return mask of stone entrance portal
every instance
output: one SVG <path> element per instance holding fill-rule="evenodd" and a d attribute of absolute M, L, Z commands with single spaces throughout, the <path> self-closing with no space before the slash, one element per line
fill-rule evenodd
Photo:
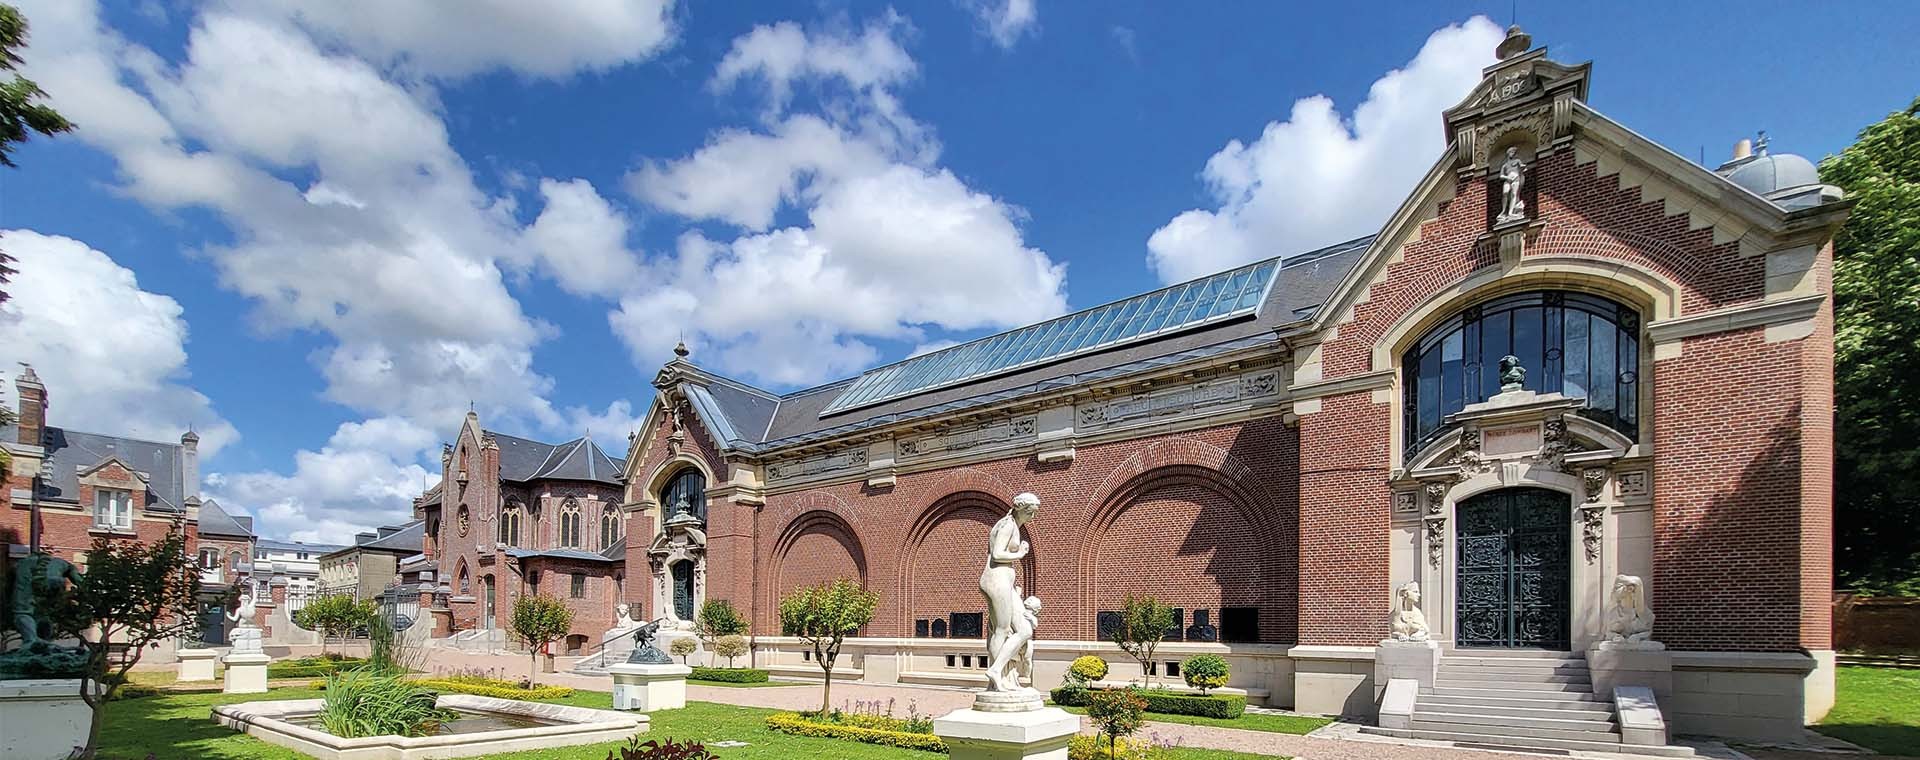
<path fill-rule="evenodd" d="M 1570 648 L 1569 622 L 1570 592 L 1569 542 L 1570 518 L 1566 494 L 1541 488 L 1521 487 L 1486 492 L 1461 502 L 1457 505 L 1457 647 L 1525 647 L 1564 651 Z"/>

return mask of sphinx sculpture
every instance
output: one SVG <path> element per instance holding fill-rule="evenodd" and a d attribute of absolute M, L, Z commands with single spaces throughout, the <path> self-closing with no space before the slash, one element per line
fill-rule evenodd
<path fill-rule="evenodd" d="M 1019 672 L 1030 671 L 1031 643 L 1040 603 L 1037 597 L 1023 597 L 1014 565 L 1029 556 L 1030 548 L 1026 541 L 1020 539 L 1020 528 L 1034 518 L 1039 504 L 1038 496 L 1023 492 L 1014 498 L 1012 510 L 998 521 L 990 531 L 988 560 L 980 579 L 980 588 L 988 603 L 988 692 L 1013 692 L 1032 691 L 1019 686 Z"/>
<path fill-rule="evenodd" d="M 1651 640 L 1654 617 L 1647 604 L 1642 579 L 1636 576 L 1621 574 L 1616 576 L 1611 592 L 1607 613 L 1605 641 L 1614 644 L 1643 645 L 1654 647 L 1660 646 Z"/>
<path fill-rule="evenodd" d="M 1421 600 L 1418 582 L 1408 582 L 1397 590 L 1395 607 L 1391 620 L 1391 640 L 1398 642 L 1424 642 L 1429 640 L 1430 632 L 1425 616 L 1419 605 Z"/>

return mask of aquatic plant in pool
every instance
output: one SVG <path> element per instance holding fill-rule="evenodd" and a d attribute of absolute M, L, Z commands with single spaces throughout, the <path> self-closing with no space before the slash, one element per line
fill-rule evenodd
<path fill-rule="evenodd" d="M 357 670 L 331 675 L 327 680 L 319 723 L 329 733 L 344 738 L 354 738 L 387 735 L 416 737 L 434 734 L 446 723 L 457 718 L 453 711 L 437 707 L 438 695 L 433 691 L 404 680 L 397 675 Z"/>

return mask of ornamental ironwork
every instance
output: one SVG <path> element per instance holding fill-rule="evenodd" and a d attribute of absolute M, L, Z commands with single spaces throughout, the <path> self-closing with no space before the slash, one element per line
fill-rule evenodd
<path fill-rule="evenodd" d="M 1539 488 L 1513 488 L 1482 494 L 1459 504 L 1456 509 L 1458 645 L 1464 647 L 1537 647 L 1564 651 L 1569 645 L 1568 623 L 1570 600 L 1567 548 L 1570 517 L 1565 495 Z"/>

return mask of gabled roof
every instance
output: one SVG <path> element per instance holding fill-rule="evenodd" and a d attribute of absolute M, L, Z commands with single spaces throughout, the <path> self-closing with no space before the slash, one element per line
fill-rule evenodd
<path fill-rule="evenodd" d="M 42 442 L 47 456 L 43 466 L 41 499 L 76 502 L 79 494 L 79 474 L 107 460 L 116 458 L 144 475 L 156 502 L 145 507 L 150 510 L 182 512 L 186 494 L 193 492 L 181 480 L 182 447 L 177 443 L 167 443 L 76 431 L 51 426 L 44 429 Z M 17 440 L 17 426 L 0 427 L 0 439 Z"/>
<path fill-rule="evenodd" d="M 234 516 L 225 511 L 215 500 L 209 499 L 202 503 L 199 513 L 198 533 L 203 536 L 213 536 L 234 538 L 253 539 L 253 518 L 249 516 Z"/>
<path fill-rule="evenodd" d="M 624 460 L 610 457 L 587 437 L 556 445 L 486 430 L 495 439 L 500 451 L 500 476 L 502 480 L 520 482 L 541 479 L 567 479 L 617 484 L 624 467 Z"/>
<path fill-rule="evenodd" d="M 1152 369 L 1174 359 L 1189 360 L 1275 341 L 1275 329 L 1311 318 L 1375 237 L 1370 235 L 1318 249 L 1274 259 L 1279 268 L 1255 313 L 1200 324 L 1084 352 L 1015 366 L 999 374 L 988 373 L 954 384 L 914 392 L 843 411 L 828 412 L 829 408 L 861 380 L 858 376 L 779 396 L 702 369 L 683 358 L 670 362 L 656 383 L 681 381 L 695 414 L 729 448 L 756 451 L 832 436 L 904 419 L 996 402 L 1054 388 Z M 1137 296 L 1048 320 L 1065 325 L 1141 297 Z M 970 342 L 978 345 L 1028 329 L 1030 325 Z M 1201 284 L 1218 275 L 1193 280 Z M 863 373 L 869 375 L 897 364 Z"/>

